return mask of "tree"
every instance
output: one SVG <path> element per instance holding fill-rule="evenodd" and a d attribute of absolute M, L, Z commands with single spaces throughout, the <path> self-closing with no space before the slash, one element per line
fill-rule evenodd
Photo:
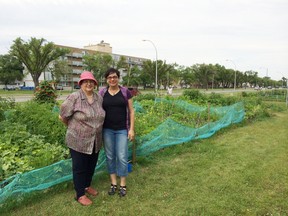
<path fill-rule="evenodd" d="M 171 76 L 172 78 L 175 70 L 174 69 L 175 64 L 166 64 L 166 61 L 159 60 L 157 61 L 158 77 L 158 87 L 159 89 L 162 84 L 164 88 L 165 89 L 171 82 Z M 156 65 L 155 66 L 156 68 Z"/>
<path fill-rule="evenodd" d="M 109 54 L 103 54 L 99 52 L 96 53 L 92 55 L 87 55 L 83 56 L 83 61 L 86 70 L 92 71 L 95 77 L 101 84 L 102 86 L 103 77 L 105 73 L 110 67 L 114 66 L 114 62 L 112 56 Z"/>
<path fill-rule="evenodd" d="M 60 48 L 56 46 L 51 42 L 46 42 L 44 38 L 38 39 L 32 37 L 28 42 L 23 41 L 21 38 L 17 38 L 14 43 L 11 47 L 10 54 L 18 58 L 26 67 L 29 73 L 31 74 L 35 87 L 39 86 L 39 78 L 42 72 L 43 72 L 50 62 L 59 58 L 59 57 L 69 53 L 70 51 L 67 49 Z"/>
<path fill-rule="evenodd" d="M 127 62 L 126 58 L 124 56 L 120 56 L 120 58 L 117 62 L 113 61 L 113 67 L 117 68 L 115 69 L 126 68 L 124 69 L 129 69 L 131 65 L 128 63 Z"/>
<path fill-rule="evenodd" d="M 247 80 L 244 81 L 247 83 L 249 83 L 250 86 L 261 86 L 261 85 L 258 80 L 259 80 L 258 76 L 258 72 L 250 70 L 249 71 L 245 71 L 244 74 L 246 78 L 247 76 Z"/>
<path fill-rule="evenodd" d="M 128 71 L 127 76 L 123 77 L 123 85 L 132 86 L 139 86 L 141 83 L 141 75 L 142 71 L 140 70 L 138 66 L 130 66 L 128 69 Z"/>
<path fill-rule="evenodd" d="M 286 87 L 288 87 L 287 84 L 288 86 L 287 78 L 283 77 L 281 78 L 283 79 L 279 81 L 279 86 Z M 282 84 L 281 82 L 282 81 Z"/>
<path fill-rule="evenodd" d="M 156 66 L 156 62 L 154 63 L 150 60 L 148 60 L 143 62 L 142 71 L 140 75 L 141 83 L 142 86 L 143 84 L 143 88 L 146 89 L 147 85 L 148 86 L 152 87 L 153 83 L 155 86 L 155 76 Z"/>
<path fill-rule="evenodd" d="M 72 76 L 72 70 L 69 66 L 67 61 L 63 60 L 61 60 L 57 59 L 50 64 L 49 65 L 47 69 L 51 74 L 52 79 L 54 82 L 54 87 L 56 87 L 56 83 L 57 85 L 60 81 L 62 77 Z"/>
<path fill-rule="evenodd" d="M 157 85 L 159 89 L 162 84 L 164 87 L 165 88 L 171 81 L 172 80 L 168 78 L 169 74 L 173 74 L 175 71 L 175 64 L 166 64 L 166 62 L 161 60 L 158 60 L 157 63 Z M 156 67 L 156 61 L 155 61 L 148 60 L 143 63 L 143 69 L 141 75 L 140 74 L 142 84 L 144 88 L 145 89 L 147 85 L 155 85 Z"/>
<path fill-rule="evenodd" d="M 180 67 L 180 74 L 181 78 L 180 82 L 181 88 L 186 88 L 188 86 L 192 86 L 195 81 L 194 71 L 193 71 L 192 67 Z"/>
<path fill-rule="evenodd" d="M 16 80 L 22 80 L 24 67 L 23 67 L 21 62 L 15 57 L 11 55 L 7 54 L 5 55 L 0 55 L 0 81 L 1 81 L 6 85 L 11 83 L 15 83 Z"/>
<path fill-rule="evenodd" d="M 195 77 L 199 84 L 204 87 L 205 87 L 207 91 L 208 89 L 210 81 L 212 84 L 213 74 L 215 70 L 214 66 L 211 64 L 208 65 L 204 64 L 197 64 L 194 66 L 195 72 Z"/>

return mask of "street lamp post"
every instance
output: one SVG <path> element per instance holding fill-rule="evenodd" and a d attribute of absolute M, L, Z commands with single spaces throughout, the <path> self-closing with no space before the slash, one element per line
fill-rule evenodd
<path fill-rule="evenodd" d="M 236 64 L 234 63 L 235 62 L 229 59 L 226 59 L 226 61 L 229 61 L 234 64 L 235 71 L 234 76 L 234 91 L 236 91 Z"/>
<path fill-rule="evenodd" d="M 157 66 L 158 54 L 157 49 L 154 43 L 150 40 L 143 40 L 144 42 L 147 41 L 151 43 L 155 49 L 156 55 L 156 65 L 155 80 L 155 93 L 157 94 L 158 85 L 157 82 L 158 84 L 157 80 L 158 72 L 157 70 L 158 70 Z"/>
<path fill-rule="evenodd" d="M 288 107 L 288 78 L 286 78 L 286 107 Z"/>

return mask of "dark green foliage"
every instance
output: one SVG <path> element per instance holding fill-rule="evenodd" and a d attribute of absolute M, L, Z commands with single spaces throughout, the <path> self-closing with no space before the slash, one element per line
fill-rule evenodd
<path fill-rule="evenodd" d="M 222 94 L 211 92 L 213 93 L 205 95 L 198 90 L 186 90 L 183 92 L 183 96 L 188 99 L 192 102 L 196 104 L 201 105 L 207 106 L 208 103 L 210 103 L 210 105 L 217 106 L 229 106 L 236 103 L 240 101 L 239 98 L 232 96 L 225 96 Z"/>
<path fill-rule="evenodd" d="M 6 178 L 18 172 L 22 172 L 48 165 L 68 156 L 67 152 L 67 148 L 64 144 L 65 140 L 66 127 L 58 120 L 58 113 L 54 103 L 40 103 L 34 100 L 28 102 L 15 104 L 14 100 L 0 98 L 0 149 L 2 153 L 0 161 L 0 178 Z M 214 122 L 218 120 L 219 116 L 209 113 L 208 115 L 208 104 L 210 104 L 210 108 L 227 106 L 240 101 L 244 101 L 245 111 L 245 120 L 254 120 L 269 117 L 272 111 L 286 109 L 281 104 L 281 107 L 274 103 L 263 103 L 262 97 L 257 92 L 249 93 L 240 97 L 225 96 L 213 93 L 210 95 L 201 94 L 198 90 L 187 90 L 185 95 L 177 98 L 171 97 L 167 97 L 161 99 L 155 98 L 156 94 L 144 94 L 133 97 L 141 112 L 136 112 L 136 118 L 135 129 L 138 137 L 148 134 L 169 118 L 182 125 L 193 128 L 198 128 L 210 122 Z M 190 105 L 196 105 L 199 109 L 191 110 Z M 45 95 L 45 91 L 41 92 Z"/>
<path fill-rule="evenodd" d="M 275 89 L 277 90 L 266 91 L 248 92 L 242 92 L 242 96 L 245 97 L 257 97 L 262 99 L 260 100 L 270 101 L 274 101 L 285 102 L 286 100 L 287 90 L 281 89 Z"/>
<path fill-rule="evenodd" d="M 67 147 L 64 144 L 65 140 L 66 127 L 59 121 L 57 112 L 52 112 L 53 108 L 52 104 L 46 103 L 39 103 L 35 101 L 31 101 L 23 103 L 19 103 L 15 105 L 15 102 L 10 100 L 0 100 L 2 105 L 1 106 L 3 112 L 2 119 L 0 123 L 0 148 L 1 152 L 0 167 L 0 181 L 14 174 L 24 172 L 49 165 L 69 156 Z"/>
<path fill-rule="evenodd" d="M 156 96 L 155 94 L 150 93 L 148 94 L 140 94 L 135 97 L 133 97 L 134 102 L 135 101 L 150 100 L 155 100 Z"/>
<path fill-rule="evenodd" d="M 65 139 L 66 127 L 59 121 L 57 112 L 53 112 L 53 106 L 50 104 L 45 104 L 47 103 L 40 104 L 34 101 L 30 101 L 22 104 L 17 104 L 14 111 L 10 115 L 9 122 L 13 122 L 18 123 L 21 125 L 25 125 L 29 133 L 37 135 L 42 135 L 45 141 L 52 144 L 57 144 L 64 145 Z"/>
<path fill-rule="evenodd" d="M 4 98 L 0 97 L 0 122 L 5 119 L 5 115 L 7 115 L 9 111 L 9 110 L 14 108 L 16 103 L 15 104 L 15 100 L 11 98 Z"/>
<path fill-rule="evenodd" d="M 52 82 L 46 81 L 42 81 L 36 89 L 35 94 L 35 100 L 40 103 L 50 103 L 55 104 L 56 102 L 57 96 L 56 91 L 52 86 Z"/>
<path fill-rule="evenodd" d="M 205 97 L 204 93 L 203 95 L 199 90 L 185 90 L 183 93 L 183 95 L 187 97 L 191 100 L 199 99 Z"/>
<path fill-rule="evenodd" d="M 39 86 L 39 78 L 42 73 L 47 67 L 51 62 L 66 54 L 70 53 L 70 50 L 61 48 L 56 46 L 52 42 L 48 42 L 43 38 L 39 39 L 32 37 L 26 42 L 19 37 L 14 40 L 13 44 L 10 48 L 10 54 L 16 57 L 25 65 L 27 70 L 32 76 L 35 87 Z"/>
<path fill-rule="evenodd" d="M 21 62 L 15 57 L 11 55 L 7 54 L 8 55 L 0 55 L 0 82 L 6 85 L 10 83 L 11 84 L 12 84 L 16 81 L 14 80 L 22 80 L 23 78 L 23 72 L 24 68 Z"/>
<path fill-rule="evenodd" d="M 217 94 L 213 92 L 207 97 L 207 101 L 212 105 L 215 106 L 229 106 L 236 103 L 240 101 L 240 99 L 236 97 L 230 96 L 225 96 L 222 94 Z"/>
<path fill-rule="evenodd" d="M 223 98 L 222 103 L 221 105 L 224 106 L 228 106 L 238 102 L 242 100 L 241 99 L 236 97 L 231 96 Z"/>
<path fill-rule="evenodd" d="M 241 96 L 244 97 L 248 97 L 248 93 L 244 91 L 242 93 L 241 91 Z"/>
<path fill-rule="evenodd" d="M 264 101 L 266 102 L 263 102 L 263 104 L 269 111 L 282 112 L 286 110 L 287 110 L 287 106 L 283 103 L 268 102 Z"/>
<path fill-rule="evenodd" d="M 224 100 L 224 96 L 221 94 L 217 94 L 213 92 L 209 95 L 208 100 L 208 102 L 211 104 L 215 105 L 219 105 L 219 106 L 223 105 L 223 102 L 227 100 Z"/>
<path fill-rule="evenodd" d="M 25 125 L 22 125 L 18 123 L 12 123 L 8 121 L 2 121 L 0 124 L 0 147 L 1 151 L 0 168 L 0 181 L 1 181 L 13 175 L 49 165 L 58 161 L 64 159 L 68 157 L 68 151 L 65 147 L 58 145 L 52 144 L 45 142 L 44 137 L 40 135 L 34 135 L 28 132 Z"/>
<path fill-rule="evenodd" d="M 269 111 L 265 105 L 263 105 L 261 98 L 257 97 L 248 97 L 244 98 L 245 117 L 245 120 L 250 120 L 248 121 L 254 120 L 258 120 L 263 118 L 268 117 L 271 115 Z"/>
<path fill-rule="evenodd" d="M 155 129 L 168 118 L 169 118 L 183 125 L 193 128 L 197 128 L 202 126 L 208 123 L 208 121 L 216 121 L 219 117 L 214 114 L 210 114 L 209 120 L 208 115 L 207 109 L 202 110 L 204 111 L 199 112 L 192 110 L 185 109 L 185 104 L 181 105 L 181 101 L 171 98 L 168 100 L 159 101 L 147 100 L 142 100 L 140 103 L 142 107 L 145 112 L 141 113 L 137 113 L 136 117 L 136 121 L 135 125 L 137 133 L 137 137 L 149 133 Z"/>

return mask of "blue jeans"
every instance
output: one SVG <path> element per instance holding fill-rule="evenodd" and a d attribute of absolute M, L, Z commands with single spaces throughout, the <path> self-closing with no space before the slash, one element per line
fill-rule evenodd
<path fill-rule="evenodd" d="M 109 174 L 117 174 L 117 176 L 124 177 L 128 175 L 128 171 L 127 167 L 128 163 L 128 134 L 127 130 L 115 130 L 104 128 L 103 131 L 104 147 L 106 155 L 106 161 Z"/>

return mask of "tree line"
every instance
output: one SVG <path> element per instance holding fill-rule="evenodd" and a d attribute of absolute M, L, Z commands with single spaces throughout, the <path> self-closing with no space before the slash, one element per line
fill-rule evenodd
<path fill-rule="evenodd" d="M 44 38 L 38 39 L 33 37 L 29 40 L 25 41 L 20 38 L 15 38 L 8 54 L 4 55 L 0 55 L 0 81 L 5 85 L 14 83 L 16 80 L 21 81 L 24 76 L 24 66 L 33 79 L 35 86 L 39 86 L 39 77 L 45 71 L 49 71 L 55 84 L 59 83 L 64 76 L 71 76 L 72 70 L 65 59 L 65 55 L 71 52 L 69 49 L 57 47 L 53 42 L 47 42 Z M 277 81 L 273 80 L 268 77 L 259 77 L 257 71 L 247 71 L 243 72 L 236 70 L 226 68 L 219 64 L 195 64 L 191 66 L 181 66 L 176 63 L 168 64 L 162 60 L 157 60 L 157 84 L 158 88 L 166 88 L 171 85 L 181 86 L 183 88 L 201 88 L 205 89 L 214 88 L 233 88 L 235 84 L 235 88 L 239 88 L 257 86 L 264 87 L 271 86 L 275 87 L 284 86 L 287 78 L 283 77 L 282 79 Z M 110 67 L 112 67 L 126 71 L 127 75 L 123 79 L 123 85 L 132 86 L 143 86 L 144 89 L 155 86 L 156 66 L 156 61 L 146 60 L 141 66 L 133 64 L 122 56 L 117 61 L 113 59 L 112 55 L 98 52 L 94 54 L 83 56 L 83 60 L 84 70 L 92 71 L 101 84 L 105 83 L 103 77 L 106 70 Z M 236 76 L 236 84 L 235 82 L 235 74 Z"/>

